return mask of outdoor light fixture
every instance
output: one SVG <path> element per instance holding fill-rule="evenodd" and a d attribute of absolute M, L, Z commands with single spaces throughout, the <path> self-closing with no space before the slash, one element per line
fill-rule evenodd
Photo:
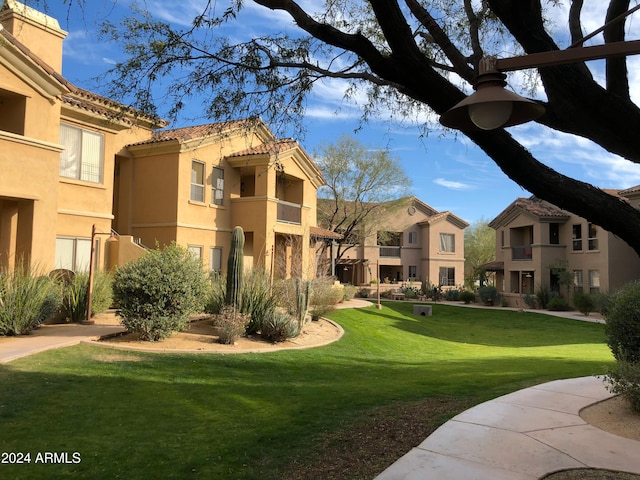
<path fill-rule="evenodd" d="M 505 80 L 506 75 L 496 69 L 497 58 L 493 57 L 484 57 L 481 61 L 479 67 L 479 74 L 474 83 L 475 93 L 460 102 L 440 117 L 440 123 L 445 126 L 465 131 L 478 130 L 488 130 L 515 125 L 533 120 L 541 116 L 545 110 L 541 104 L 532 100 L 523 97 L 505 89 L 506 84 Z"/>
<path fill-rule="evenodd" d="M 464 131 L 474 131 L 489 130 L 521 124 L 539 118 L 546 111 L 541 103 L 520 96 L 505 89 L 506 84 L 504 72 L 572 63 L 590 60 L 640 54 L 640 40 L 615 42 L 595 46 L 583 47 L 582 43 L 611 25 L 639 9 L 638 5 L 612 20 L 602 27 L 576 42 L 570 47 L 564 50 L 556 50 L 502 59 L 490 56 L 482 58 L 478 66 L 478 75 L 474 81 L 474 89 L 477 91 L 454 106 L 440 117 L 440 123 L 444 126 Z"/>

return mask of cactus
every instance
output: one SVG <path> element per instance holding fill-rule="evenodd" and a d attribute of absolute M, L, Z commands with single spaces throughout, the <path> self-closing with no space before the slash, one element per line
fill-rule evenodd
<path fill-rule="evenodd" d="M 304 326 L 305 321 L 309 306 L 311 294 L 311 283 L 308 281 L 306 281 L 303 289 L 302 284 L 300 278 L 296 278 L 295 281 L 296 303 L 296 316 L 298 323 L 300 332 Z"/>
<path fill-rule="evenodd" d="M 226 304 L 232 306 L 237 309 L 240 309 L 241 293 L 243 280 L 244 258 L 243 254 L 244 242 L 244 235 L 242 227 L 236 226 L 232 234 L 231 245 L 228 259 L 226 281 Z"/>

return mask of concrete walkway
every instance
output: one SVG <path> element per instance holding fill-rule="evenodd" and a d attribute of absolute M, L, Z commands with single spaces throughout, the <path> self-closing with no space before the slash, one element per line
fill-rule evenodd
<path fill-rule="evenodd" d="M 102 336 L 124 331 L 123 327 L 118 323 L 113 314 L 103 314 L 95 317 L 95 324 L 91 325 L 67 324 L 44 325 L 27 335 L 14 337 L 0 337 L 0 363 L 6 363 L 19 358 L 47 350 L 75 345 L 87 340 L 96 340 Z"/>
<path fill-rule="evenodd" d="M 584 377 L 575 379 L 554 381 L 511 393 L 476 406 L 460 414 L 441 426 L 423 442 L 384 471 L 374 480 L 533 480 L 560 470 L 579 468 L 594 468 L 623 471 L 640 474 L 640 442 L 616 436 L 587 424 L 578 414 L 582 408 L 610 397 L 601 379 L 594 377 Z"/>

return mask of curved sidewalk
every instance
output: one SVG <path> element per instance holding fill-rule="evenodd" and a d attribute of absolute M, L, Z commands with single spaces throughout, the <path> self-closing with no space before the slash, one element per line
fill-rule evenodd
<path fill-rule="evenodd" d="M 561 470 L 579 468 L 594 468 L 616 470 L 640 474 L 640 441 L 622 438 L 589 425 L 578 414 L 582 408 L 612 396 L 605 388 L 602 379 L 595 377 L 583 377 L 574 379 L 554 381 L 514 392 L 476 406 L 458 415 L 441 426 L 423 442 L 385 470 L 374 480 L 536 480 L 547 474 Z"/>

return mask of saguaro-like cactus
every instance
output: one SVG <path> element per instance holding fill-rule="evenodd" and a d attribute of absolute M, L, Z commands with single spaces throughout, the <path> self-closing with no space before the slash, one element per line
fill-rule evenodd
<path fill-rule="evenodd" d="M 300 278 L 296 278 L 295 281 L 296 303 L 296 315 L 300 331 L 304 327 L 305 321 L 309 306 L 311 294 L 311 284 L 308 280 L 303 285 Z"/>
<path fill-rule="evenodd" d="M 244 235 L 242 227 L 236 226 L 233 231 L 231 241 L 231 245 L 228 260 L 226 282 L 226 304 L 233 306 L 238 309 L 240 308 L 241 292 L 243 280 L 244 260 L 243 252 L 244 246 Z"/>

